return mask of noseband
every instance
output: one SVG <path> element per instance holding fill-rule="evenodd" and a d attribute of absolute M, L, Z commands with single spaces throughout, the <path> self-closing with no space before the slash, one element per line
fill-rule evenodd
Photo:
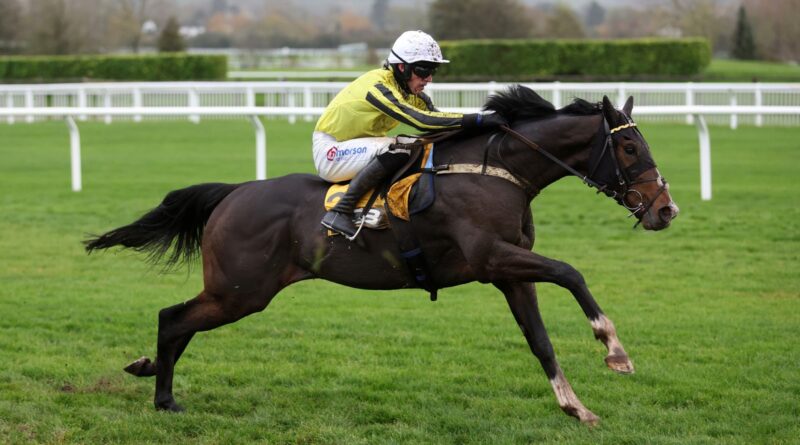
<path fill-rule="evenodd" d="M 658 197 L 667 189 L 667 181 L 659 174 L 658 178 L 638 180 L 644 172 L 657 167 L 649 153 L 644 156 L 640 156 L 636 162 L 625 168 L 621 168 L 614 150 L 614 134 L 622 130 L 632 129 L 644 142 L 644 138 L 639 131 L 636 124 L 626 114 L 622 113 L 628 123 L 610 129 L 607 119 L 603 116 L 603 146 L 593 143 L 591 159 L 595 160 L 591 169 L 585 176 L 550 153 L 544 150 L 531 140 L 507 126 L 500 127 L 506 132 L 524 144 L 538 152 L 580 179 L 584 183 L 611 198 L 631 212 L 629 216 L 635 216 L 639 218 L 634 226 L 635 229 L 641 222 L 641 217 L 648 212 Z M 596 178 L 601 164 L 608 155 L 610 159 L 618 189 L 609 182 Z M 662 184 L 653 198 L 646 202 L 642 194 L 633 186 L 660 180 Z M 638 205 L 628 205 L 625 201 L 625 197 L 638 196 Z M 612 172 L 603 172 L 607 177 Z"/>

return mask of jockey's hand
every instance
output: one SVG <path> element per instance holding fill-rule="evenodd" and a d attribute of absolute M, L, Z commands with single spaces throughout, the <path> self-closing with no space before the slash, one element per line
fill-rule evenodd
<path fill-rule="evenodd" d="M 463 116 L 462 124 L 465 129 L 482 127 L 484 128 L 508 125 L 507 120 L 502 115 L 493 112 L 484 114 L 482 113 L 468 114 Z"/>

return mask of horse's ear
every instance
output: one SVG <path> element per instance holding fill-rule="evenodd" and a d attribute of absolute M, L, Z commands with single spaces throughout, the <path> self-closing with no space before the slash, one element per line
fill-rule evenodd
<path fill-rule="evenodd" d="M 629 117 L 631 117 L 632 107 L 633 109 L 633 103 L 634 101 L 633 96 L 629 96 L 623 107 L 623 112 Z"/>
<path fill-rule="evenodd" d="M 610 100 L 607 96 L 603 96 L 602 105 L 602 110 L 606 120 L 610 125 L 614 125 L 617 120 L 616 116 L 617 112 Z"/>

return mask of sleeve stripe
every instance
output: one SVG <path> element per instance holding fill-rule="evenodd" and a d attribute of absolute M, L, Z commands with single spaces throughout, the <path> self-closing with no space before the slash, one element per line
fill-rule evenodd
<path fill-rule="evenodd" d="M 461 126 L 462 122 L 462 116 L 454 117 L 435 116 L 428 113 L 424 113 L 404 104 L 384 85 L 379 83 L 374 86 L 390 103 L 396 107 L 399 112 L 417 121 L 420 124 L 411 124 L 418 129 L 429 129 L 456 128 Z M 408 121 L 405 118 L 403 122 Z"/>
<path fill-rule="evenodd" d="M 434 105 L 431 100 L 429 96 L 424 93 L 420 93 L 420 97 L 424 102 L 425 103 L 428 110 L 429 111 L 435 112 L 439 112 L 439 111 Z"/>
<path fill-rule="evenodd" d="M 396 120 L 413 127 L 417 127 L 417 124 L 413 122 L 406 116 L 399 113 L 392 109 L 382 102 L 377 98 L 370 92 L 368 92 L 366 98 L 367 101 L 378 109 Z"/>

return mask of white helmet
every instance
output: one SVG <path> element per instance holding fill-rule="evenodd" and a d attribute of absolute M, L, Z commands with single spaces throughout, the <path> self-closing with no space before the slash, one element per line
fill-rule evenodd
<path fill-rule="evenodd" d="M 437 63 L 449 63 L 449 60 L 444 59 L 440 48 L 437 42 L 429 35 L 422 31 L 406 31 L 395 41 L 390 51 L 388 58 L 390 64 L 406 63 L 410 64 L 422 61 Z"/>

